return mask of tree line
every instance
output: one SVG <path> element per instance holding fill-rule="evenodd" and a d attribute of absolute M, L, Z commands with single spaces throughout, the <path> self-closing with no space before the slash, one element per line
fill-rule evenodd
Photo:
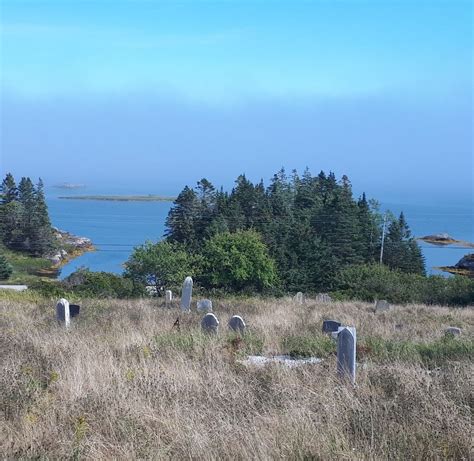
<path fill-rule="evenodd" d="M 231 191 L 217 190 L 208 179 L 201 179 L 195 188 L 185 187 L 175 201 L 167 217 L 165 239 L 157 244 L 148 243 L 136 249 L 127 264 L 127 274 L 156 285 L 179 278 L 166 261 L 173 254 L 180 259 L 179 272 L 187 271 L 193 274 L 204 288 L 223 288 L 234 290 L 249 288 L 259 291 L 272 287 L 287 291 L 329 291 L 338 287 L 338 275 L 343 268 L 378 262 L 382 242 L 383 218 L 375 201 L 367 199 L 364 193 L 355 200 L 349 178 L 345 175 L 338 181 L 333 173 L 321 172 L 314 177 L 307 168 L 301 176 L 294 170 L 289 177 L 282 168 L 266 187 L 262 181 L 254 184 L 243 175 L 238 176 Z M 420 248 L 412 236 L 403 212 L 398 218 L 389 213 L 385 234 L 383 263 L 390 268 L 409 273 L 425 275 L 424 260 Z M 150 271 L 158 258 L 161 262 L 160 271 Z"/>
<path fill-rule="evenodd" d="M 8 172 L 3 180 L 0 189 L 0 242 L 7 248 L 12 250 L 26 252 L 34 256 L 46 256 L 54 249 L 54 236 L 46 203 L 43 183 L 40 178 L 36 186 L 29 177 L 22 177 L 17 186 L 14 176 Z"/>

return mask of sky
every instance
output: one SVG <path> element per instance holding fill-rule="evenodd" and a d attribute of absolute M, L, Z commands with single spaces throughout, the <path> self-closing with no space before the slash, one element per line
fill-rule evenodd
<path fill-rule="evenodd" d="M 204 176 L 227 189 L 241 172 L 256 181 L 269 178 L 280 168 L 303 170 L 307 165 L 316 175 L 321 169 L 350 176 L 355 190 L 384 200 L 420 202 L 473 200 L 472 111 L 472 2 L 448 0 L 218 1 L 74 0 L 0 0 L 0 171 L 43 178 L 47 183 L 78 182 L 103 189 L 173 194 Z"/>

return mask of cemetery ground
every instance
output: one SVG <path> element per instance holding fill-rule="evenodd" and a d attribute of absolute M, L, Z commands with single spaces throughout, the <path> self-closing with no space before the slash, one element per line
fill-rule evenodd
<path fill-rule="evenodd" d="M 213 310 L 220 322 L 218 335 L 203 335 L 200 326 L 202 312 L 181 313 L 177 301 L 173 309 L 164 309 L 164 300 L 82 300 L 80 314 L 67 330 L 55 322 L 55 301 L 26 293 L 11 293 L 0 299 L 0 452 L 4 458 L 41 459 L 280 459 L 469 459 L 472 433 L 474 311 L 470 308 L 449 308 L 419 305 L 393 306 L 390 310 L 374 313 L 374 305 L 360 302 L 330 303 L 307 300 L 302 305 L 289 298 L 280 299 L 238 298 L 213 299 Z M 321 332 L 322 321 L 329 318 L 357 328 L 357 385 L 341 381 L 336 374 L 336 341 Z M 242 364 L 247 355 L 273 355 L 285 353 L 297 357 L 320 357 L 323 362 L 291 368 L 275 362 L 261 367 Z M 227 330 L 227 321 L 235 314 L 243 316 L 248 328 L 243 338 Z M 445 336 L 444 330 L 451 325 L 463 329 L 460 336 Z M 179 328 L 173 327 L 179 315 Z"/>

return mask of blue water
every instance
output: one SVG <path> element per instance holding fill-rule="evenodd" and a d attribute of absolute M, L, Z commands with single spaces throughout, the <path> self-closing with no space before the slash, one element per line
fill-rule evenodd
<path fill-rule="evenodd" d="M 80 267 L 87 267 L 95 271 L 122 272 L 124 263 L 128 258 L 134 247 L 143 243 L 147 240 L 157 241 L 163 237 L 166 217 L 171 206 L 171 202 L 128 202 L 63 200 L 56 198 L 61 195 L 84 194 L 94 194 L 102 192 L 89 190 L 69 191 L 58 190 L 48 191 L 47 199 L 53 225 L 74 234 L 91 238 L 98 251 L 85 254 L 68 263 L 61 271 L 62 279 Z M 403 210 L 413 234 L 418 237 L 430 234 L 445 232 L 459 240 L 474 241 L 474 217 L 472 204 L 440 205 L 418 205 L 383 203 L 381 209 L 389 209 L 396 214 Z M 474 252 L 472 248 L 438 247 L 420 242 L 426 261 L 427 273 L 434 274 L 442 273 L 432 268 L 438 266 L 454 265 L 465 254 Z M 149 193 L 136 190 L 131 191 L 117 190 L 116 194 Z"/>
<path fill-rule="evenodd" d="M 165 220 L 172 202 L 123 202 L 101 201 L 64 200 L 48 196 L 48 205 L 53 225 L 76 235 L 90 238 L 98 251 L 86 253 L 72 261 L 62 268 L 60 276 L 62 279 L 81 267 L 87 267 L 94 271 L 103 271 L 119 273 L 123 272 L 123 264 L 128 258 L 134 247 L 143 243 L 148 240 L 157 241 L 162 238 L 165 228 Z"/>

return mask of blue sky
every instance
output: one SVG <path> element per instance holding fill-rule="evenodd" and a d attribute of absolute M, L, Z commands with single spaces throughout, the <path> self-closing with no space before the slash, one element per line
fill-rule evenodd
<path fill-rule="evenodd" d="M 381 1 L 180 1 L 42 1 L 2 0 L 0 22 L 2 119 L 1 166 L 20 175 L 44 176 L 46 180 L 129 185 L 139 182 L 155 187 L 153 192 L 173 192 L 205 175 L 218 184 L 229 185 L 241 171 L 256 180 L 270 177 L 279 166 L 333 170 L 339 175 L 348 174 L 357 188 L 385 196 L 442 195 L 447 193 L 472 197 L 472 7 L 470 1 Z"/>

